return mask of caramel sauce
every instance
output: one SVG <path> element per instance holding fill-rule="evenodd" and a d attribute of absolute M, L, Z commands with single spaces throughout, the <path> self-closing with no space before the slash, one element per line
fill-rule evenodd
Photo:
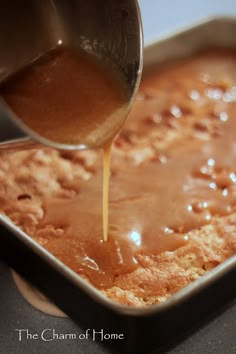
<path fill-rule="evenodd" d="M 145 268 L 145 258 L 140 259 L 139 255 L 148 255 L 154 258 L 162 252 L 173 251 L 187 244 L 188 240 L 188 232 L 210 223 L 216 218 L 235 211 L 236 197 L 236 55 L 234 51 L 214 50 L 182 61 L 160 71 L 153 71 L 143 79 L 136 102 L 122 131 L 114 143 L 111 168 L 108 241 L 103 241 L 102 210 L 102 159 L 99 152 L 95 152 L 94 162 L 89 166 L 90 178 L 80 176 L 70 181 L 69 187 L 78 193 L 70 198 L 44 195 L 43 202 L 44 215 L 32 237 L 44 239 L 44 246 L 64 263 L 99 288 L 108 288 L 112 286 L 117 276 L 131 272 L 140 266 Z M 80 153 L 79 164 L 87 171 L 91 152 Z M 51 229 L 59 232 L 50 233 Z"/>
<path fill-rule="evenodd" d="M 99 60 L 81 50 L 59 47 L 38 58 L 30 65 L 10 77 L 1 85 L 0 93 L 10 108 L 28 128 L 42 137 L 51 141 L 62 144 L 81 145 L 88 147 L 100 147 L 116 135 L 126 118 L 128 110 L 128 101 L 127 90 L 124 83 L 117 73 L 106 64 L 102 65 Z"/>
<path fill-rule="evenodd" d="M 103 240 L 106 241 L 108 240 L 108 227 L 109 223 L 108 219 L 109 199 L 109 187 L 110 171 L 111 151 L 112 146 L 112 142 L 108 142 L 103 148 L 103 188 L 102 203 L 103 233 Z"/>

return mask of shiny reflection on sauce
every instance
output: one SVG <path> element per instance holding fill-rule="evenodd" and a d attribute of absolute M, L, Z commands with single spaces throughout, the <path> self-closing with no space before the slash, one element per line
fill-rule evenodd
<path fill-rule="evenodd" d="M 70 199 L 55 197 L 43 198 L 44 217 L 39 224 L 34 236 L 41 235 L 44 239 L 46 248 L 75 271 L 88 279 L 98 288 L 110 288 L 118 275 L 130 272 L 140 266 L 145 268 L 145 257 L 140 261 L 139 255 L 150 255 L 154 258 L 162 252 L 172 251 L 188 243 L 188 232 L 211 222 L 214 216 L 227 215 L 235 210 L 236 202 L 236 121 L 235 117 L 236 103 L 232 89 L 236 86 L 236 52 L 226 51 L 212 51 L 189 59 L 158 72 L 153 72 L 143 80 L 138 97 L 124 128 L 114 143 L 112 158 L 109 205 L 109 219 L 108 242 L 103 241 L 102 212 L 102 159 L 98 152 L 94 164 L 91 178 L 87 180 L 77 179 L 69 184 L 76 190 L 80 189 L 78 194 Z M 60 236 L 45 235 L 46 228 L 61 229 Z M 221 95 L 209 94 L 209 90 L 221 90 Z M 86 152 L 82 158 L 86 166 Z"/>
<path fill-rule="evenodd" d="M 125 84 L 116 72 L 107 65 L 103 64 L 93 56 L 78 49 L 69 49 L 61 46 L 40 57 L 31 64 L 6 80 L 0 87 L 0 93 L 13 112 L 22 120 L 25 125 L 42 137 L 57 143 L 75 145 L 82 145 L 86 147 L 100 147 L 106 142 L 112 139 L 120 129 L 127 115 L 128 109 L 128 94 Z"/>

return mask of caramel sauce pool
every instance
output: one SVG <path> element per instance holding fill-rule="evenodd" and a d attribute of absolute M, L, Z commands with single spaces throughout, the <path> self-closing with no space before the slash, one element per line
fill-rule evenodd
<path fill-rule="evenodd" d="M 103 241 L 102 213 L 102 157 L 99 151 L 84 151 L 67 156 L 67 162 L 80 170 L 80 174 L 71 180 L 63 179 L 63 187 L 73 192 L 70 197 L 43 194 L 40 200 L 44 216 L 39 220 L 32 237 L 41 243 L 44 247 L 77 273 L 86 278 L 98 288 L 109 288 L 116 284 L 117 277 L 133 271 L 139 267 L 148 267 L 152 273 L 150 263 L 163 252 L 170 252 L 184 246 L 188 243 L 189 232 L 209 223 L 214 223 L 214 218 L 227 215 L 236 211 L 236 52 L 228 50 L 212 50 L 181 61 L 160 70 L 153 69 L 143 80 L 136 101 L 120 135 L 114 141 L 112 152 L 109 206 L 109 226 L 107 243 Z M 59 161 L 55 158 L 56 177 L 60 176 Z M 109 160 L 105 152 L 105 160 Z M 147 263 L 145 256 L 149 256 Z"/>

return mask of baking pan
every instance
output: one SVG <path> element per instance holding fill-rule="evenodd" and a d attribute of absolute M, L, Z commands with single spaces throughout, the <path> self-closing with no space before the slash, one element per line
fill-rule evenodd
<path fill-rule="evenodd" d="M 160 351 L 164 347 L 170 344 L 187 331 L 234 298 L 236 294 L 235 282 L 236 268 L 236 256 L 230 258 L 191 284 L 179 291 L 163 303 L 141 308 L 136 308 L 118 304 L 105 297 L 96 289 L 90 285 L 43 248 L 3 216 L 0 216 L 0 257 L 8 264 L 40 290 L 83 328 L 106 334 L 112 334 L 121 335 L 119 339 L 104 339 L 102 343 L 109 346 L 113 352 L 136 353 L 148 353 L 153 349 Z M 145 70 L 155 66 L 191 55 L 205 48 L 214 47 L 236 47 L 235 35 L 236 29 L 236 18 L 213 18 L 200 23 L 159 41 L 153 43 L 145 48 L 144 58 Z M 98 334 L 98 342 L 102 338 L 102 334 Z"/>

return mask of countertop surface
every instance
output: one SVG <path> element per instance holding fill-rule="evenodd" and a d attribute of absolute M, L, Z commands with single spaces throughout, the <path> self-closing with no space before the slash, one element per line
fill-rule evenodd
<path fill-rule="evenodd" d="M 0 353 L 6 354 L 22 354 L 29 353 L 44 354 L 42 353 L 73 354 L 77 353 L 84 354 L 108 354 L 108 351 L 97 343 L 90 340 L 82 341 L 78 342 L 71 339 L 61 340 L 56 340 L 45 342 L 41 338 L 28 340 L 24 336 L 20 342 L 19 337 L 19 329 L 28 329 L 29 332 L 39 334 L 45 329 L 54 329 L 56 333 L 81 333 L 82 331 L 74 322 L 66 318 L 62 319 L 46 315 L 32 308 L 21 296 L 15 286 L 8 268 L 2 262 L 0 265 Z M 179 1 L 167 0 L 163 1 L 157 0 L 139 0 L 143 21 L 145 43 L 187 25 L 210 16 L 219 15 L 236 15 L 236 4 L 235 0 L 177 0 Z M 196 330 L 187 336 L 182 342 L 176 343 L 164 353 L 173 354 L 231 354 L 236 353 L 236 302 L 228 304 L 224 309 L 216 309 L 215 315 L 206 321 Z M 154 350 L 153 354 L 159 352 Z"/>
<path fill-rule="evenodd" d="M 44 341 L 41 337 L 42 331 L 46 329 L 55 330 L 56 334 L 74 333 L 78 334 L 83 332 L 73 321 L 68 318 L 58 318 L 46 315 L 30 306 L 19 293 L 13 281 L 9 269 L 2 263 L 0 263 L 0 282 L 1 286 L 0 297 L 0 354 L 24 354 L 28 353 L 37 354 L 50 353 L 65 354 L 109 354 L 110 352 L 99 344 L 91 340 L 81 340 L 81 341 L 69 339 L 62 340 Z M 215 315 L 209 320 L 204 322 L 200 327 L 185 338 L 182 342 L 173 344 L 171 349 L 166 349 L 165 354 L 236 354 L 236 341 L 235 337 L 236 331 L 236 302 L 228 304 L 223 310 L 216 309 Z M 30 334 L 39 334 L 39 339 L 26 339 L 25 332 L 21 332 L 23 337 L 19 341 L 19 330 L 28 329 Z M 159 354 L 158 350 L 153 352 L 144 354 Z"/>

